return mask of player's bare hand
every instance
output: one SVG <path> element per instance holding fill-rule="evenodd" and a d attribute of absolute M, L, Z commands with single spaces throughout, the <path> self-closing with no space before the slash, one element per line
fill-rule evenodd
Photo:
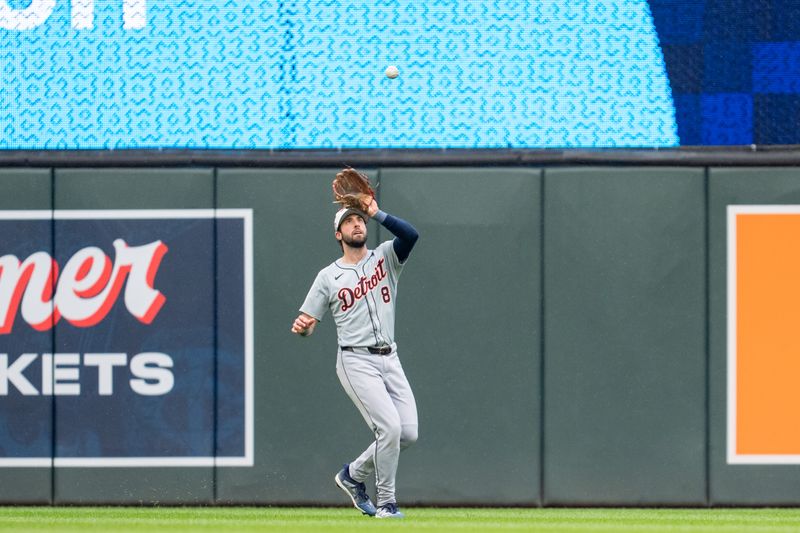
<path fill-rule="evenodd" d="M 302 336 L 310 335 L 317 320 L 312 317 L 303 313 L 301 313 L 294 321 L 292 325 L 291 331 Z"/>
<path fill-rule="evenodd" d="M 378 212 L 379 208 L 377 203 L 374 197 L 370 197 L 369 199 L 362 202 L 363 210 L 369 217 L 373 217 Z"/>

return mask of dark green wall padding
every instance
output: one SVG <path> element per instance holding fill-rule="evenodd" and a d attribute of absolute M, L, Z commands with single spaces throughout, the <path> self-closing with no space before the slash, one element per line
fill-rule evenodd
<path fill-rule="evenodd" d="M 732 204 L 800 204 L 800 170 L 784 168 L 597 167 L 555 168 L 371 168 L 381 208 L 414 224 L 422 235 L 400 278 L 396 329 L 400 356 L 416 396 L 420 415 L 419 442 L 402 454 L 398 479 L 400 505 L 800 505 L 800 466 L 727 465 L 725 459 L 726 389 L 726 206 Z M 82 209 L 251 208 L 254 216 L 255 463 L 253 467 L 157 468 L 0 468 L 1 503 L 76 504 L 348 504 L 333 482 L 334 473 L 373 438 L 335 376 L 336 331 L 328 315 L 309 339 L 290 334 L 289 328 L 316 273 L 341 254 L 333 236 L 330 183 L 337 169 L 230 168 L 110 169 L 9 169 L 0 171 L 1 209 Z M 369 246 L 392 237 L 384 228 L 371 221 Z M 20 347 L 0 344 L 0 351 L 15 352 Z"/>
<path fill-rule="evenodd" d="M 417 399 L 420 418 L 420 440 L 402 458 L 398 487 L 401 501 L 418 502 L 536 505 L 540 500 L 539 482 L 541 323 L 540 311 L 541 171 L 500 169 L 488 173 L 481 169 L 381 169 L 379 190 L 381 207 L 417 226 L 421 236 L 400 278 L 396 321 L 399 352 Z M 392 238 L 384 228 L 380 239 Z"/>
<path fill-rule="evenodd" d="M 585 168 L 547 171 L 545 181 L 545 411 L 544 480 L 546 504 L 701 505 L 705 500 L 705 344 L 704 183 L 701 169 L 619 169 Z"/>

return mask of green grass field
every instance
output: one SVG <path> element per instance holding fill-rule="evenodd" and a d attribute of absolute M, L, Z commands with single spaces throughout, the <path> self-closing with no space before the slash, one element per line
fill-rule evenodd
<path fill-rule="evenodd" d="M 151 532 L 216 531 L 223 532 L 334 532 L 374 530 L 428 532 L 465 531 L 608 532 L 727 532 L 800 532 L 800 509 L 450 509 L 406 508 L 407 519 L 401 520 L 378 520 L 360 516 L 351 508 L 148 508 L 104 507 L 2 507 L 0 511 L 0 531 L 43 531 L 120 532 L 124 531 Z"/>

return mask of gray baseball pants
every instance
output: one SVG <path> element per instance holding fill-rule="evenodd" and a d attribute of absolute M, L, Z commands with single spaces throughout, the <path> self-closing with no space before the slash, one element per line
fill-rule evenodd
<path fill-rule="evenodd" d="M 339 349 L 336 368 L 342 386 L 373 432 L 376 440 L 357 458 L 350 463 L 350 474 L 355 481 L 363 482 L 374 473 L 376 482 L 377 506 L 396 502 L 395 491 L 396 473 L 400 451 L 417 441 L 418 420 L 415 399 L 396 352 L 384 356 L 370 353 L 363 349 L 358 348 L 353 351 L 343 351 Z"/>

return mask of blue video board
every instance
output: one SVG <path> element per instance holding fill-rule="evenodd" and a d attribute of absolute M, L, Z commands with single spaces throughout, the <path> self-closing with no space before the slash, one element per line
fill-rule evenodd
<path fill-rule="evenodd" d="M 0 86 L 0 149 L 179 148 L 346 148 L 665 147 L 679 144 L 673 99 L 650 7 L 645 0 L 544 1 L 484 0 L 369 0 L 365 1 L 183 0 L 0 0 L 0 51 L 3 71 Z M 389 65 L 397 66 L 401 74 L 393 80 L 383 74 Z"/>

